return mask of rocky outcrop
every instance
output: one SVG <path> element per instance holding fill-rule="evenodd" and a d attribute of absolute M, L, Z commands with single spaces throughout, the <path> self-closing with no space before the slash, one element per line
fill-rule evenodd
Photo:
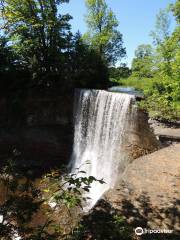
<path fill-rule="evenodd" d="M 168 123 L 163 123 L 159 121 L 153 119 L 149 119 L 149 123 L 151 127 L 154 131 L 154 133 L 159 140 L 162 144 L 163 146 L 167 146 L 174 143 L 179 143 L 180 141 L 180 122 Z"/>
<path fill-rule="evenodd" d="M 138 108 L 135 104 L 132 104 L 130 111 L 131 113 L 128 119 L 127 118 L 127 123 L 125 135 L 123 140 L 124 144 L 124 151 L 129 154 L 129 158 L 131 159 L 135 159 L 141 156 L 151 153 L 160 148 L 160 143 L 156 138 L 153 131 L 150 127 L 148 123 L 148 117 L 147 113 Z"/>
<path fill-rule="evenodd" d="M 180 195 L 179 191 L 180 185 L 180 143 L 166 148 L 164 148 L 149 155 L 134 160 L 127 168 L 121 177 L 121 179 L 113 189 L 106 193 L 105 198 L 108 203 L 115 209 L 120 211 L 120 214 L 126 218 L 127 222 L 136 227 L 145 227 L 151 229 L 166 229 L 173 230 L 174 233 L 180 233 L 180 221 L 178 213 L 180 209 Z"/>
<path fill-rule="evenodd" d="M 179 239 L 180 231 L 180 221 L 179 217 L 180 205 L 180 194 L 179 190 L 180 186 L 180 143 L 160 150 L 153 153 L 134 160 L 127 168 L 114 188 L 110 190 L 101 198 L 90 212 L 84 217 L 82 222 L 85 226 L 86 234 L 83 239 L 99 240 L 104 239 L 145 240 L 159 239 L 168 240 L 174 240 Z M 148 233 L 146 232 L 140 236 L 135 235 L 135 228 L 140 227 L 145 231 L 155 230 L 156 231 L 166 231 L 166 233 Z"/>

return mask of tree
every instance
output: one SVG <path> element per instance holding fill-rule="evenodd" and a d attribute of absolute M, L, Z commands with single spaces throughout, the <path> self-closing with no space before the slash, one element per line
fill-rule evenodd
<path fill-rule="evenodd" d="M 71 84 L 71 88 L 75 87 L 82 88 L 105 88 L 107 87 L 109 78 L 108 77 L 108 69 L 106 65 L 102 60 L 100 56 L 94 49 L 90 48 L 89 47 L 85 41 L 84 41 L 80 32 L 78 32 L 73 36 L 72 41 L 72 49 L 70 50 L 69 67 L 65 70 L 67 70 L 66 75 L 69 79 L 72 79 L 69 81 Z"/>
<path fill-rule="evenodd" d="M 157 70 L 154 77 L 152 88 L 147 91 L 148 97 L 146 103 L 146 107 L 151 114 L 151 116 L 156 117 L 167 120 L 173 120 L 180 119 L 180 73 L 179 69 L 180 63 L 180 49 L 179 44 L 180 28 L 179 24 L 180 2 L 179 0 L 177 0 L 175 4 L 171 5 L 171 9 L 177 21 L 177 25 L 171 35 L 169 29 L 169 17 L 166 11 L 165 12 L 161 10 L 160 15 L 158 15 L 156 22 L 156 30 L 154 35 L 155 37 L 156 50 L 155 59 L 156 59 L 155 64 Z M 162 16 L 162 18 L 159 17 Z"/>
<path fill-rule="evenodd" d="M 19 56 L 18 64 L 30 70 L 33 79 L 38 80 L 37 84 L 43 84 L 46 86 L 52 85 L 52 80 L 57 73 L 59 74 L 63 67 L 62 67 L 64 59 L 64 52 L 67 46 L 67 40 L 70 28 L 68 21 L 71 19 L 70 15 L 64 15 L 58 14 L 58 6 L 64 2 L 70 2 L 67 0 L 49 0 L 45 1 L 41 0 L 1 0 L 1 13 L 2 29 L 8 37 L 13 47 L 15 53 Z"/>
<path fill-rule="evenodd" d="M 125 56 L 125 49 L 123 46 L 122 34 L 117 30 L 118 24 L 118 22 L 114 14 L 111 9 L 109 9 L 105 1 L 106 0 L 86 0 L 86 4 L 88 12 L 87 15 L 86 20 L 88 27 L 88 31 L 85 35 L 84 37 L 91 47 L 96 50 L 101 57 L 109 64 L 114 64 L 118 61 L 123 57 Z"/>
<path fill-rule="evenodd" d="M 100 55 L 95 49 L 89 48 L 88 44 L 81 40 L 82 36 L 74 35 L 70 31 L 71 25 L 70 27 L 69 21 L 72 17 L 68 14 L 64 15 L 59 14 L 59 8 L 62 3 L 68 3 L 70 0 L 12 0 L 2 0 L 0 3 L 0 14 L 3 34 L 7 40 L 7 46 L 9 46 L 15 58 L 14 57 L 15 69 L 24 74 L 21 74 L 27 83 L 29 92 L 35 94 L 49 95 L 58 94 L 62 92 L 72 91 L 72 88 L 79 86 L 84 87 L 95 87 L 102 88 L 106 87 L 108 80 L 108 75 L 107 68 Z M 22 86 L 18 85 L 18 89 L 22 89 L 22 92 L 25 92 Z"/>
<path fill-rule="evenodd" d="M 180 0 L 177 0 L 175 4 L 173 5 L 172 6 L 172 11 L 176 19 L 177 25 L 177 26 L 174 31 L 171 37 L 172 41 L 170 42 L 174 44 L 171 44 L 171 46 L 173 49 L 173 57 L 174 61 L 171 62 L 172 66 L 172 71 L 175 79 L 180 79 L 180 73 L 179 69 L 180 63 L 180 49 L 179 45 L 180 27 Z M 180 89 L 179 91 L 179 97 L 180 95 Z"/>
<path fill-rule="evenodd" d="M 153 75 L 153 50 L 151 45 L 147 44 L 141 44 L 143 45 L 139 45 L 135 51 L 135 57 L 132 62 L 132 68 L 133 76 L 140 77 L 138 78 L 147 77 L 152 77 Z"/>
<path fill-rule="evenodd" d="M 171 8 L 171 9 L 175 17 L 178 24 L 180 24 L 180 0 L 177 0 L 174 5 L 172 3 Z"/>
<path fill-rule="evenodd" d="M 11 64 L 11 53 L 10 49 L 7 45 L 7 39 L 4 37 L 0 37 L 0 71 L 1 73 L 8 70 Z"/>
<path fill-rule="evenodd" d="M 170 22 L 169 9 L 161 9 L 157 15 L 156 16 L 155 30 L 153 31 L 151 31 L 150 35 L 152 36 L 155 44 L 158 45 L 159 45 L 170 36 Z"/>
<path fill-rule="evenodd" d="M 165 43 L 167 42 L 171 34 L 170 31 L 170 23 L 171 23 L 169 11 L 171 9 L 169 8 L 165 9 L 161 9 L 159 12 L 156 17 L 155 30 L 150 33 L 151 37 L 152 36 L 154 44 L 156 48 L 156 58 L 155 56 L 156 61 L 156 65 L 158 68 L 159 70 L 159 66 L 157 65 L 161 65 L 161 62 L 164 62 L 165 66 L 166 65 L 164 69 L 166 72 L 166 74 L 170 76 L 171 75 L 172 69 L 170 68 L 171 56 L 170 52 Z"/>
<path fill-rule="evenodd" d="M 124 64 L 122 64 L 118 67 L 113 67 L 109 68 L 110 76 L 112 78 L 118 80 L 121 78 L 127 78 L 131 75 L 131 71 L 127 65 L 123 63 Z"/>
<path fill-rule="evenodd" d="M 139 45 L 135 51 L 135 57 L 138 58 L 143 58 L 147 57 L 152 56 L 152 54 L 153 50 L 151 45 L 149 44 L 143 44 Z"/>

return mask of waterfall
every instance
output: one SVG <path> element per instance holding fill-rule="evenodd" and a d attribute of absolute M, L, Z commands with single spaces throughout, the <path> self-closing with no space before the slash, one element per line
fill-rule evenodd
<path fill-rule="evenodd" d="M 116 93 L 100 90 L 83 90 L 78 89 L 75 91 L 74 122 L 74 142 L 72 158 L 71 162 L 72 166 L 72 172 L 75 172 L 77 168 L 81 167 L 81 170 L 86 171 L 87 176 L 93 176 L 98 179 L 103 179 L 106 184 L 101 184 L 98 182 L 94 182 L 88 195 L 92 199 L 87 202 L 88 206 L 84 209 L 89 211 L 106 190 L 113 187 L 119 175 L 127 164 L 127 159 L 122 149 L 122 143 L 124 134 L 128 124 L 128 117 L 131 103 L 134 97 L 135 96 L 123 93 Z M 91 164 L 85 164 L 88 160 Z"/>

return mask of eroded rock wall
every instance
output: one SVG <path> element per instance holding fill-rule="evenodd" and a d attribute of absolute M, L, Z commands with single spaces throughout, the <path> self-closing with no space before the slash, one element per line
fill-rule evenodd
<path fill-rule="evenodd" d="M 2 159 L 6 158 L 8 154 L 11 156 L 12 151 L 16 148 L 23 154 L 24 162 L 34 165 L 46 168 L 46 165 L 52 166 L 68 162 L 71 156 L 73 140 L 73 105 L 74 97 L 72 93 L 68 95 L 60 96 L 55 98 L 51 97 L 37 98 L 39 97 L 28 98 L 23 102 L 21 102 L 21 107 L 13 110 L 8 108 L 8 103 L 6 99 L 1 99 L 0 104 L 0 155 Z"/>
<path fill-rule="evenodd" d="M 128 152 L 129 154 L 129 158 L 131 159 L 135 159 L 139 157 L 153 152 L 160 148 L 160 144 L 155 135 L 153 131 L 150 127 L 148 123 L 148 114 L 137 107 L 135 103 L 134 102 L 131 106 L 129 119 L 128 117 L 127 121 L 127 125 L 125 128 L 126 130 L 124 140 L 124 151 Z"/>

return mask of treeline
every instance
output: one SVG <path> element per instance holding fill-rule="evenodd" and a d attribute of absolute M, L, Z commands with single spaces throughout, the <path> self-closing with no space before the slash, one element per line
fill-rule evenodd
<path fill-rule="evenodd" d="M 175 4 L 168 7 L 168 9 L 160 10 L 156 20 L 155 30 L 151 32 L 153 38 L 154 46 L 147 45 L 143 45 L 139 46 L 136 52 L 136 57 L 133 62 L 132 67 L 133 75 L 140 78 L 144 77 L 152 79 L 152 85 L 144 92 L 147 96 L 147 100 L 144 104 L 145 109 L 149 111 L 153 117 L 162 119 L 163 120 L 176 120 L 180 119 L 180 24 L 180 1 L 177 0 Z M 176 21 L 176 26 L 173 32 L 171 34 L 170 27 L 170 18 L 169 14 L 174 14 Z"/>
<path fill-rule="evenodd" d="M 0 21 L 1 25 L 0 38 L 0 92 L 1 96 L 11 97 L 16 96 L 24 97 L 28 94 L 47 95 L 54 95 L 72 91 L 75 87 L 88 88 L 107 88 L 109 79 L 109 72 L 108 67 L 113 64 L 126 54 L 123 46 L 122 35 L 117 29 L 118 22 L 113 12 L 109 8 L 104 0 L 98 0 L 94 1 L 90 0 L 86 0 L 87 10 L 87 14 L 86 19 L 88 32 L 82 36 L 80 32 L 73 34 L 71 30 L 70 20 L 73 18 L 68 13 L 64 15 L 60 13 L 64 3 L 70 2 L 67 0 L 49 0 L 45 1 L 39 0 L 2 0 L 0 4 Z"/>
<path fill-rule="evenodd" d="M 151 33 L 153 41 L 153 45 L 147 44 L 142 44 L 138 46 L 135 52 L 135 57 L 132 62 L 132 68 L 131 66 L 132 73 L 130 77 L 124 80 L 120 79 L 119 84 L 130 85 L 143 91 L 146 96 L 146 101 L 141 103 L 141 107 L 145 108 L 149 112 L 152 117 L 164 120 L 175 120 L 180 119 L 180 24 L 180 1 L 178 0 L 173 4 L 169 5 L 166 9 L 160 11 L 156 18 L 155 29 Z M 174 15 L 176 23 L 175 29 L 171 32 L 170 23 L 172 13 Z"/>

